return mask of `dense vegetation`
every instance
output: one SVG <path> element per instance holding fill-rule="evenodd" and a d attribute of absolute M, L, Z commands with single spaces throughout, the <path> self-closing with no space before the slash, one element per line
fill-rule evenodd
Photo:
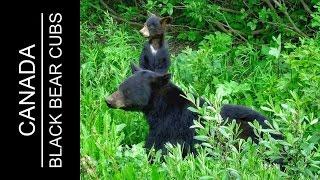
<path fill-rule="evenodd" d="M 318 120 L 320 116 L 320 1 L 282 0 L 217 1 L 209 0 L 155 0 L 116 1 L 105 1 L 81 0 L 80 28 L 81 36 L 81 177 L 85 179 L 255 179 L 318 179 L 320 172 L 320 124 Z M 197 128 L 197 138 L 206 141 L 198 147 L 199 155 L 195 157 L 190 155 L 183 159 L 179 148 L 168 144 L 169 154 L 164 157 L 164 161 L 160 161 L 160 154 L 155 152 L 147 154 L 143 146 L 148 129 L 147 123 L 141 113 L 129 112 L 107 108 L 103 98 L 115 91 L 119 84 L 131 74 L 129 63 L 137 62 L 145 40 L 137 31 L 147 18 L 147 10 L 162 16 L 170 15 L 175 19 L 167 33 L 171 54 L 172 65 L 169 70 L 173 77 L 173 81 L 187 93 L 187 98 L 194 102 L 198 107 L 189 109 L 198 112 L 206 121 L 203 127 L 196 119 L 193 128 Z M 218 114 L 220 105 L 225 102 L 245 105 L 253 108 L 270 117 L 270 129 L 263 129 L 253 122 L 257 136 L 264 132 L 283 132 L 285 140 L 275 140 L 268 136 L 261 137 L 260 144 L 255 144 L 250 140 L 242 140 L 236 138 L 238 128 L 234 123 L 226 125 Z M 281 171 L 278 165 L 270 163 L 264 159 L 277 159 L 281 157 L 285 160 L 285 170 Z M 206 98 L 208 102 L 203 108 L 198 106 L 198 96 Z M 154 164 L 148 163 L 148 156 L 155 156 Z"/>

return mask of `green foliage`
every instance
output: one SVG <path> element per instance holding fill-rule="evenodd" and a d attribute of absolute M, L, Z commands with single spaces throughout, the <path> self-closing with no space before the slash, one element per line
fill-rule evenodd
<path fill-rule="evenodd" d="M 195 51 L 189 48 L 188 48 L 178 55 L 176 59 L 173 63 L 175 77 L 181 81 L 186 84 L 192 84 L 195 82 L 194 88 L 198 90 L 199 92 L 203 92 L 207 87 L 213 86 L 220 81 L 215 79 L 215 75 L 221 74 L 224 67 L 226 63 L 226 56 L 230 49 L 232 42 L 232 38 L 228 35 L 217 32 L 213 35 L 205 36 L 203 41 L 199 45 L 199 50 Z M 189 70 L 192 69 L 192 71 Z"/>
<path fill-rule="evenodd" d="M 318 2 L 314 7 L 318 10 L 316 11 L 312 14 L 311 15 L 313 19 L 312 20 L 311 26 L 314 27 L 318 27 L 318 31 L 320 28 L 320 2 Z"/>
<path fill-rule="evenodd" d="M 131 74 L 130 63 L 137 62 L 145 40 L 139 33 L 137 29 L 125 23 L 117 22 L 97 1 L 81 0 L 80 28 L 81 42 L 81 120 L 80 124 L 81 154 L 81 178 L 86 179 L 281 179 L 319 179 L 320 169 L 320 153 L 319 149 L 320 133 L 320 77 L 319 2 L 313 1 L 305 1 L 312 12 L 309 16 L 300 1 L 282 1 L 281 7 L 275 6 L 274 1 L 270 1 L 275 10 L 271 9 L 264 1 L 202 1 L 186 0 L 182 1 L 170 0 L 131 1 L 124 4 L 108 3 L 109 7 L 115 9 L 123 19 L 143 23 L 145 19 L 145 11 L 157 12 L 164 16 L 171 14 L 174 18 L 174 23 L 183 27 L 170 31 L 172 37 L 169 42 L 172 55 L 172 65 L 169 70 L 175 83 L 185 91 L 189 100 L 195 104 L 195 108 L 189 109 L 199 113 L 201 118 L 205 120 L 203 125 L 199 123 L 199 119 L 195 119 L 192 128 L 196 128 L 197 134 L 195 138 L 203 140 L 203 144 L 197 145 L 198 156 L 189 155 L 183 159 L 180 146 L 167 145 L 169 153 L 162 158 L 159 152 L 151 151 L 148 155 L 143 147 L 148 130 L 147 122 L 141 113 L 129 112 L 106 108 L 104 97 L 116 90 L 119 84 Z M 238 139 L 239 127 L 233 121 L 223 122 L 219 114 L 221 103 L 235 103 L 249 106 L 261 112 L 270 118 L 269 129 L 263 129 L 256 123 L 251 124 L 261 139 L 258 145 L 249 140 Z M 284 140 L 275 140 L 269 135 L 261 137 L 261 132 L 270 133 L 283 133 Z M 284 13 L 287 12 L 300 30 L 310 37 L 305 37 L 295 30 Z M 271 163 L 280 159 L 286 163 L 284 172 L 280 170 L 279 165 Z M 208 102 L 202 107 L 198 104 L 200 95 Z M 217 22 L 223 23 L 227 32 L 218 28 Z M 252 31 L 263 30 L 258 34 L 252 36 Z M 176 50 L 175 46 L 183 46 L 182 51 Z M 154 158 L 154 163 L 147 162 L 150 157 Z M 230 9 L 237 11 L 230 13 Z M 230 27 L 235 30 L 230 32 Z"/>
<path fill-rule="evenodd" d="M 202 40 L 199 37 L 208 33 L 212 33 L 218 30 L 234 35 L 237 40 L 242 41 L 250 40 L 254 42 L 258 36 L 257 43 L 262 42 L 266 42 L 273 36 L 280 34 L 286 39 L 296 39 L 299 37 L 314 36 L 314 32 L 319 30 L 319 1 L 304 1 L 288 0 L 284 1 L 274 0 L 256 1 L 258 0 L 242 1 L 221 1 L 199 0 L 185 0 L 181 1 L 173 0 L 146 0 L 133 3 L 128 1 L 125 5 L 116 3 L 108 5 L 112 8 L 120 12 L 120 14 L 130 20 L 134 19 L 143 22 L 142 17 L 138 14 L 145 14 L 146 10 L 162 16 L 172 15 L 174 19 L 174 24 L 181 25 L 183 30 L 179 30 L 179 34 L 178 38 L 189 41 L 193 41 L 198 42 Z M 188 29 L 183 25 L 189 25 Z"/>
<path fill-rule="evenodd" d="M 273 120 L 272 125 L 270 124 L 268 125 L 272 128 L 277 132 L 282 132 L 286 136 L 285 140 L 278 140 L 276 141 L 269 137 L 265 140 L 264 140 L 259 143 L 266 148 L 263 153 L 267 156 L 272 157 L 279 158 L 281 157 L 287 163 L 286 170 L 289 175 L 294 175 L 296 174 L 302 177 L 307 176 L 315 179 L 319 177 L 320 169 L 320 158 L 319 143 L 320 137 L 318 120 L 313 113 L 305 114 L 303 110 L 296 106 L 296 101 L 297 95 L 292 92 L 292 99 L 287 99 L 288 104 L 283 104 L 279 107 L 280 106 L 275 106 L 273 102 L 268 103 L 268 107 L 263 107 L 263 109 L 271 112 L 275 114 L 275 118 Z M 289 104 L 293 104 L 293 107 L 289 105 Z"/>
<path fill-rule="evenodd" d="M 294 48 L 294 51 L 288 54 L 283 54 L 284 61 L 290 69 L 290 71 L 284 74 L 280 81 L 281 86 L 278 86 L 278 89 L 282 91 L 285 89 L 293 90 L 297 95 L 296 95 L 299 101 L 297 105 L 300 107 L 302 106 L 306 106 L 305 109 L 309 111 L 309 110 L 314 109 L 318 118 L 320 115 L 320 92 L 318 89 L 320 86 L 320 50 L 319 43 L 314 40 L 306 40 L 300 39 L 300 46 L 296 47 L 290 43 L 286 44 L 285 48 L 290 49 Z"/>

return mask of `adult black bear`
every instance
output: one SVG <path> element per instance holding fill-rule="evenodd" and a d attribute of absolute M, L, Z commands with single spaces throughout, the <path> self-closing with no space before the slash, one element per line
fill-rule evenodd
<path fill-rule="evenodd" d="M 120 108 L 125 110 L 138 111 L 142 111 L 147 118 L 149 125 L 149 134 L 147 138 L 145 148 L 150 149 L 153 145 L 156 150 L 162 149 L 165 152 L 165 143 L 169 142 L 173 144 L 179 143 L 184 146 L 183 155 L 185 156 L 188 151 L 194 152 L 194 145 L 196 142 L 195 138 L 194 140 L 195 130 L 189 127 L 193 125 L 193 120 L 198 118 L 196 114 L 187 109 L 192 104 L 181 95 L 185 94 L 179 88 L 170 82 L 170 74 L 162 74 L 132 66 L 133 75 L 126 79 L 113 94 L 106 98 L 107 105 L 112 108 Z M 243 106 L 233 105 L 223 105 L 220 115 L 225 119 L 235 119 L 242 129 L 241 138 L 246 138 L 250 137 L 256 141 L 256 138 L 251 127 L 247 123 L 256 120 L 264 127 L 266 127 L 264 121 L 266 118 L 257 112 Z"/>
<path fill-rule="evenodd" d="M 161 18 L 153 14 L 152 13 L 145 23 L 143 28 L 140 31 L 144 36 L 148 38 L 148 42 L 145 44 L 140 57 L 140 66 L 141 68 L 150 70 L 156 72 L 161 73 L 167 73 L 170 65 L 170 57 L 167 44 L 166 44 L 164 36 L 167 24 L 171 23 L 172 19 L 171 17 L 167 17 Z"/>

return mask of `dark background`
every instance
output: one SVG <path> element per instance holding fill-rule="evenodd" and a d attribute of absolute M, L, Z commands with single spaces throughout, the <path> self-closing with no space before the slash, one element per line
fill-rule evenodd
<path fill-rule="evenodd" d="M 2 125 L 2 143 L 1 147 L 5 150 L 4 156 L 5 162 L 5 173 L 9 173 L 9 177 L 22 176 L 25 180 L 39 176 L 49 179 L 54 177 L 59 178 L 66 177 L 78 180 L 80 171 L 80 126 L 80 90 L 80 66 L 79 15 L 79 1 L 55 1 L 57 0 L 39 4 L 39 1 L 18 2 L 4 3 L 3 8 L 9 11 L 2 11 L 1 19 L 3 19 L 2 34 L 5 40 L 2 44 L 2 59 L 4 63 L 1 67 L 2 79 L 2 89 L 5 90 L 3 99 L 2 114 L 1 120 L 6 123 Z M 41 156 L 40 152 L 41 148 L 40 139 L 40 75 L 40 26 L 41 11 L 46 15 L 43 21 L 48 22 L 48 14 L 60 12 L 63 16 L 62 24 L 63 52 L 62 60 L 63 66 L 63 125 L 62 143 L 63 149 L 63 168 L 40 168 Z M 18 83 L 24 76 L 18 76 L 18 66 L 22 56 L 19 54 L 19 50 L 34 43 L 36 46 L 31 53 L 36 56 L 36 87 L 36 111 L 36 132 L 33 136 L 25 137 L 19 134 L 18 125 L 21 121 L 18 118 L 19 108 L 17 105 L 19 101 L 18 94 Z M 44 67 L 51 62 L 44 57 Z M 45 82 L 44 92 L 48 93 L 48 88 Z M 44 133 L 48 132 L 48 127 L 44 127 Z M 48 106 L 46 99 L 44 101 L 44 107 Z M 49 140 L 45 138 L 44 143 L 48 144 Z M 47 118 L 43 123 L 48 124 L 48 118 Z M 44 76 L 44 82 L 49 80 Z M 48 115 L 45 110 L 44 117 Z M 48 53 L 45 48 L 43 53 Z M 46 39 L 49 36 L 44 33 Z M 44 75 L 48 74 L 46 69 Z M 49 31 L 44 28 L 44 32 Z M 49 154 L 45 151 L 45 156 Z M 45 158 L 45 163 L 48 162 Z"/>

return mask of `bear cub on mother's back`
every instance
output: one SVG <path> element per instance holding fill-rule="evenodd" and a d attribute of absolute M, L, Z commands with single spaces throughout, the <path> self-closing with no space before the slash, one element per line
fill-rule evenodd
<path fill-rule="evenodd" d="M 179 88 L 170 82 L 170 74 L 162 74 L 132 66 L 133 75 L 126 79 L 113 94 L 106 98 L 107 105 L 112 108 L 120 108 L 126 110 L 143 112 L 147 119 L 149 126 L 149 133 L 146 142 L 145 147 L 150 150 L 153 145 L 156 150 L 162 149 L 165 153 L 165 143 L 169 142 L 173 144 L 179 143 L 184 146 L 183 153 L 184 157 L 189 151 L 194 152 L 194 144 L 198 142 L 194 139 L 195 133 L 194 129 L 189 127 L 193 125 L 193 120 L 197 119 L 197 115 L 189 110 L 188 107 L 193 105 L 189 101 L 182 97 L 185 94 Z M 266 118 L 257 112 L 243 106 L 233 105 L 223 105 L 220 113 L 223 119 L 235 119 L 242 129 L 241 138 L 246 138 L 250 137 L 255 141 L 257 141 L 252 129 L 248 124 L 256 119 L 263 127 L 267 127 L 264 121 Z"/>
<path fill-rule="evenodd" d="M 153 14 L 150 14 L 149 17 L 144 24 L 144 27 L 140 31 L 144 37 L 148 37 L 148 42 L 146 42 L 140 56 L 140 66 L 141 68 L 149 70 L 160 73 L 167 73 L 170 65 L 170 56 L 167 44 L 165 40 L 165 33 L 167 25 L 171 23 L 172 19 L 171 17 L 165 17 L 161 18 Z"/>

